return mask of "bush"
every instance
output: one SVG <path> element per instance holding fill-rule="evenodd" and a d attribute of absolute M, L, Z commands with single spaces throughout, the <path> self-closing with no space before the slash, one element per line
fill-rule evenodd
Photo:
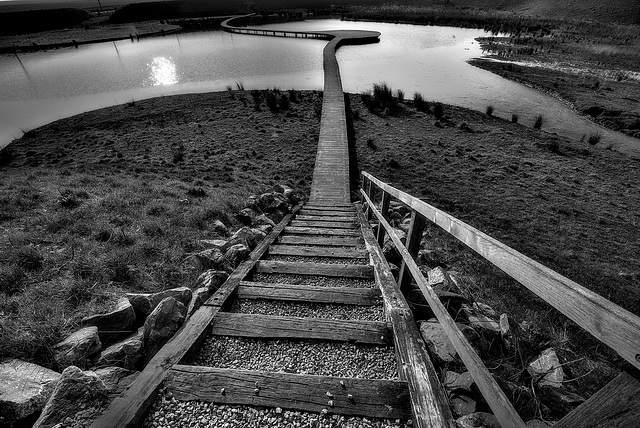
<path fill-rule="evenodd" d="M 278 100 L 276 94 L 272 91 L 268 91 L 266 97 L 266 104 L 270 111 L 275 112 L 278 110 Z"/>
<path fill-rule="evenodd" d="M 541 129 L 541 127 L 543 123 L 543 117 L 542 115 L 538 115 L 535 120 L 533 127 L 536 129 Z"/>
<path fill-rule="evenodd" d="M 254 106 L 256 111 L 260 111 L 262 107 L 260 107 L 262 99 L 262 95 L 260 91 L 258 90 L 251 90 L 250 93 L 254 101 Z"/>
<path fill-rule="evenodd" d="M 602 134 L 600 133 L 592 133 L 594 134 L 590 134 L 587 140 L 588 144 L 590 145 L 594 145 L 598 144 L 601 140 L 602 138 Z"/>
<path fill-rule="evenodd" d="M 438 102 L 434 105 L 434 109 L 433 113 L 435 118 L 439 120 L 443 118 L 444 114 L 444 107 L 442 103 Z"/>
<path fill-rule="evenodd" d="M 489 106 L 486 106 L 485 112 L 487 116 L 492 116 L 492 115 L 494 111 L 494 107 L 491 105 L 487 105 Z"/>
<path fill-rule="evenodd" d="M 289 102 L 290 100 L 288 95 L 286 94 L 282 94 L 279 99 L 278 105 L 281 110 L 288 110 L 290 105 Z"/>
<path fill-rule="evenodd" d="M 514 123 L 518 123 L 519 117 L 516 113 L 512 114 L 511 118 L 511 122 Z"/>
<path fill-rule="evenodd" d="M 401 103 L 405 102 L 404 101 L 404 91 L 403 91 L 400 89 L 398 89 L 396 93 L 396 97 L 398 102 Z"/>
<path fill-rule="evenodd" d="M 172 156 L 172 160 L 174 164 L 179 163 L 184 161 L 184 158 L 186 150 L 183 143 L 173 143 L 171 146 Z"/>
<path fill-rule="evenodd" d="M 373 84 L 373 99 L 374 107 L 381 110 L 388 109 L 392 111 L 397 108 L 397 102 L 393 95 L 392 89 L 385 83 Z"/>
<path fill-rule="evenodd" d="M 294 103 L 298 103 L 299 99 L 298 98 L 298 92 L 295 90 L 292 89 L 288 91 L 289 96 L 289 100 Z"/>
<path fill-rule="evenodd" d="M 0 167 L 9 165 L 12 162 L 13 158 L 13 152 L 9 147 L 5 147 L 1 149 L 0 150 Z"/>
<path fill-rule="evenodd" d="M 205 197 L 207 196 L 206 192 L 203 188 L 199 187 L 192 187 L 187 190 L 187 194 L 190 196 L 197 197 Z"/>
<path fill-rule="evenodd" d="M 428 102 L 425 101 L 423 97 L 420 93 L 416 92 L 415 94 L 414 92 L 414 97 L 413 102 L 414 106 L 418 111 L 425 112 L 425 113 L 429 111 L 429 106 Z"/>

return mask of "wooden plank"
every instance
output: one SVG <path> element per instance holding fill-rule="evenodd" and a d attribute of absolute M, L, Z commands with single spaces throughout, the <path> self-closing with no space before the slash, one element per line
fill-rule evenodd
<path fill-rule="evenodd" d="M 323 217 L 330 217 L 334 216 L 338 217 L 355 215 L 353 211 L 325 211 L 313 209 L 304 209 L 299 212 L 301 216 L 302 215 L 309 215 Z"/>
<path fill-rule="evenodd" d="M 295 220 L 306 221 L 321 221 L 328 222 L 326 221 L 334 222 L 338 222 L 353 223 L 355 220 L 355 215 L 351 216 L 337 216 L 329 217 L 325 216 L 305 215 L 297 215 Z"/>
<path fill-rule="evenodd" d="M 304 210 L 323 211 L 334 211 L 351 213 L 356 211 L 352 205 L 339 205 L 341 206 L 333 205 L 313 205 L 309 203 L 303 207 Z"/>
<path fill-rule="evenodd" d="M 219 336 L 229 336 L 268 339 L 277 339 L 320 340 L 379 345 L 390 345 L 393 340 L 389 326 L 383 322 L 355 320 L 341 320 L 264 315 L 218 312 L 211 324 L 211 334 Z"/>
<path fill-rule="evenodd" d="M 456 426 L 449 407 L 446 393 L 438 378 L 437 373 L 430 359 L 405 298 L 400 292 L 385 258 L 362 211 L 358 209 L 358 215 L 367 248 L 370 252 L 376 279 L 384 300 L 386 312 L 391 322 L 394 333 L 394 341 L 400 379 L 408 382 L 414 418 L 414 424 L 419 428 L 436 428 L 447 427 L 452 428 Z"/>
<path fill-rule="evenodd" d="M 322 228 L 337 229 L 335 228 L 350 229 L 354 229 L 358 227 L 356 225 L 354 221 L 348 222 L 326 221 L 313 221 L 291 220 L 291 226 L 303 227 Z"/>
<path fill-rule="evenodd" d="M 497 419 L 503 427 L 525 427 L 524 423 L 478 355 L 462 333 L 441 302 L 432 287 L 428 285 L 427 281 L 421 273 L 417 265 L 390 225 L 375 208 L 365 192 L 361 190 L 362 194 L 369 205 L 372 213 L 385 228 L 411 273 L 443 329 L 456 350 Z"/>
<path fill-rule="evenodd" d="M 243 281 L 237 289 L 237 297 L 243 299 L 264 299 L 303 302 L 346 304 L 350 305 L 367 306 L 377 305 L 381 303 L 381 295 L 379 290 L 374 288 L 330 287 L 324 287 L 290 284 L 278 284 Z"/>
<path fill-rule="evenodd" d="M 575 409 L 554 425 L 554 427 L 561 428 L 586 427 L 619 428 L 637 428 L 640 420 L 640 383 L 637 372 L 633 375 L 624 371 L 581 405 Z"/>
<path fill-rule="evenodd" d="M 330 246 L 347 247 L 351 246 L 355 247 L 360 245 L 362 241 L 362 238 L 348 237 L 324 237 L 306 236 L 287 235 L 278 237 L 278 242 L 282 244 L 307 245 Z"/>
<path fill-rule="evenodd" d="M 285 228 L 285 233 L 293 234 L 316 235 L 324 235 L 347 236 L 353 236 L 357 237 L 360 236 L 360 232 L 358 230 L 344 229 L 337 229 L 315 228 L 299 227 L 293 226 L 289 226 Z"/>
<path fill-rule="evenodd" d="M 260 273 L 275 274 L 317 275 L 331 277 L 364 278 L 373 278 L 373 270 L 371 266 L 367 265 L 337 264 L 300 262 L 289 262 L 265 260 L 257 261 L 256 268 L 256 272 Z"/>
<path fill-rule="evenodd" d="M 406 248 L 413 260 L 416 260 L 419 252 L 422 235 L 426 222 L 426 220 L 423 216 L 412 210 L 408 233 L 406 239 Z M 410 288 L 411 284 L 411 275 L 403 259 L 401 264 L 398 284 L 402 292 L 406 294 Z"/>
<path fill-rule="evenodd" d="M 364 259 L 368 258 L 368 253 L 365 249 L 326 247 L 308 247 L 296 245 L 272 245 L 269 250 L 269 255 L 284 255 L 314 257 L 346 258 L 357 259 Z"/>
<path fill-rule="evenodd" d="M 379 180 L 367 173 L 362 172 L 377 185 L 442 228 L 505 272 L 583 328 L 595 337 L 619 353 L 628 362 L 640 370 L 640 317 L 624 309 L 599 295 L 550 269 L 450 215 Z"/>
<path fill-rule="evenodd" d="M 167 378 L 166 386 L 176 399 L 183 401 L 196 400 L 220 404 L 277 407 L 299 411 L 320 412 L 326 409 L 328 413 L 394 419 L 411 417 L 411 411 L 408 405 L 408 389 L 405 382 L 390 380 L 378 380 L 252 371 L 175 365 Z"/>
<path fill-rule="evenodd" d="M 381 206 L 381 213 L 385 219 L 389 220 L 389 212 L 390 196 L 387 192 L 383 191 Z M 384 227 L 379 226 L 377 232 L 377 240 L 378 244 L 382 247 L 384 243 L 385 231 Z"/>
<path fill-rule="evenodd" d="M 116 427 L 131 428 L 140 426 L 145 413 L 153 402 L 169 368 L 180 361 L 189 350 L 202 336 L 228 297 L 234 292 L 241 281 L 253 268 L 256 262 L 266 251 L 300 207 L 296 206 L 291 214 L 285 216 L 281 222 L 259 243 L 246 260 L 237 267 L 227 280 L 201 308 L 197 310 L 168 342 L 160 350 L 149 362 L 137 378 L 120 396 L 116 397 L 99 417 L 91 424 L 91 428 L 111 428 Z"/>

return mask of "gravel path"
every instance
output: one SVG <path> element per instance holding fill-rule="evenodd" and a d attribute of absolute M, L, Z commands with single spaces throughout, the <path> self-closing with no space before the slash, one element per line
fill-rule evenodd
<path fill-rule="evenodd" d="M 335 415 L 324 415 L 306 412 L 290 411 L 277 408 L 258 408 L 243 406 L 217 405 L 200 401 L 180 402 L 173 398 L 170 393 L 165 390 L 159 394 L 143 424 L 144 428 L 229 428 L 233 427 L 254 428 L 270 427 L 309 428 L 403 428 L 412 426 L 412 421 L 376 419 Z"/>
<path fill-rule="evenodd" d="M 380 321 L 385 321 L 383 310 L 381 305 L 371 306 L 363 306 L 336 304 L 326 304 L 299 302 L 292 302 L 256 299 L 235 299 L 230 312 L 254 314 L 319 318 L 328 319 Z"/>
<path fill-rule="evenodd" d="M 368 288 L 372 288 L 376 287 L 374 279 L 345 278 L 335 277 L 328 277 L 312 275 L 280 274 L 271 274 L 255 273 L 252 280 L 257 282 L 276 283 L 294 284 L 299 285 L 307 285 L 331 287 L 345 287 Z"/>
<path fill-rule="evenodd" d="M 291 262 L 323 263 L 328 264 L 338 264 L 361 265 L 369 265 L 369 259 L 365 258 L 357 259 L 359 258 L 343 258 L 321 257 L 293 256 L 275 255 L 271 255 L 266 258 L 266 260 L 276 261 Z"/>
<path fill-rule="evenodd" d="M 198 357 L 194 363 L 195 365 L 237 369 L 317 375 L 379 379 L 397 379 L 397 367 L 393 348 L 345 343 L 305 341 L 271 340 L 209 336 L 206 340 Z"/>

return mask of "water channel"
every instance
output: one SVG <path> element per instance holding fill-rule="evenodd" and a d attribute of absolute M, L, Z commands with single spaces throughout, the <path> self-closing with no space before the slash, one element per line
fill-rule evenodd
<path fill-rule="evenodd" d="M 229 85 L 243 84 L 245 88 L 322 89 L 322 50 L 326 41 L 307 39 L 291 39 L 227 34 L 222 30 L 174 35 L 131 42 L 127 40 L 54 50 L 0 57 L 0 148 L 23 132 L 64 117 L 129 101 L 165 95 L 223 90 Z M 467 64 L 466 60 L 483 56 L 480 47 L 474 39 L 486 34 L 481 30 L 333 20 L 313 20 L 296 23 L 278 24 L 271 27 L 304 31 L 336 29 L 378 30 L 382 35 L 378 44 L 341 47 L 337 54 L 345 92 L 357 93 L 370 89 L 374 83 L 386 82 L 394 89 L 402 89 L 408 98 L 418 91 L 428 100 L 434 100 L 483 111 L 488 104 L 495 107 L 494 115 L 509 119 L 513 113 L 519 114 L 520 123 L 530 126 L 538 114 L 544 115 L 544 130 L 576 139 L 587 133 L 603 133 L 603 143 L 640 154 L 640 141 L 597 126 L 552 97 Z"/>

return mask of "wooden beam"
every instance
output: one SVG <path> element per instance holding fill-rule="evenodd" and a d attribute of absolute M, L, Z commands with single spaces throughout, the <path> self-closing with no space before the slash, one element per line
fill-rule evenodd
<path fill-rule="evenodd" d="M 300 207 L 296 206 L 291 214 L 285 216 L 281 222 L 259 243 L 246 260 L 237 267 L 227 280 L 201 308 L 197 310 L 166 344 L 159 350 L 132 384 L 119 396 L 115 398 L 105 410 L 89 427 L 94 428 L 111 428 L 116 427 L 131 428 L 140 426 L 145 413 L 153 402 L 160 386 L 164 379 L 169 368 L 180 361 L 183 357 L 202 336 L 228 297 L 234 292 L 241 281 L 253 268 L 256 262 L 266 251 Z"/>
<path fill-rule="evenodd" d="M 413 260 L 417 259 L 418 254 L 423 231 L 426 223 L 426 219 L 418 213 L 412 210 L 409 228 L 406 240 L 406 247 Z M 400 269 L 398 284 L 403 294 L 407 293 L 410 287 L 412 278 L 409 270 L 403 259 Z"/>
<path fill-rule="evenodd" d="M 353 215 L 353 211 L 326 211 L 307 209 L 303 209 L 299 211 L 301 215 L 310 215 L 320 217 L 336 217 L 349 216 Z"/>
<path fill-rule="evenodd" d="M 347 236 L 353 236 L 357 237 L 360 236 L 360 232 L 358 230 L 348 229 L 337 229 L 315 228 L 289 226 L 285 228 L 285 233 L 293 234 L 314 235 L 324 235 Z"/>
<path fill-rule="evenodd" d="M 609 346 L 634 367 L 640 370 L 640 317 L 626 310 L 588 289 L 565 277 L 446 213 L 379 180 L 367 173 L 362 173 L 374 183 L 452 235 L 505 272 L 583 328 L 599 340 Z"/>
<path fill-rule="evenodd" d="M 367 265 L 338 264 L 320 263 L 296 262 L 285 262 L 266 260 L 260 260 L 256 266 L 256 271 L 260 273 L 277 274 L 314 275 L 333 277 L 362 278 L 373 278 L 373 271 L 371 266 Z"/>
<path fill-rule="evenodd" d="M 322 237 L 302 236 L 288 235 L 286 236 L 280 236 L 278 240 L 279 244 L 310 245 L 330 246 L 347 247 L 351 246 L 355 247 L 360 245 L 362 241 L 360 238 L 350 237 Z"/>
<path fill-rule="evenodd" d="M 389 218 L 389 212 L 390 196 L 387 192 L 383 191 L 381 206 L 381 212 L 384 218 L 388 220 Z M 377 232 L 377 241 L 380 247 L 384 246 L 385 228 L 379 225 Z"/>
<path fill-rule="evenodd" d="M 307 215 L 297 215 L 295 220 L 306 221 L 322 221 L 341 222 L 352 223 L 355 219 L 355 215 L 351 216 L 333 216 L 329 217 L 325 216 Z"/>
<path fill-rule="evenodd" d="M 368 258 L 368 253 L 365 249 L 326 247 L 318 247 L 295 245 L 272 245 L 269 250 L 269 255 L 284 255 L 310 257 L 350 258 L 353 259 L 364 259 Z"/>
<path fill-rule="evenodd" d="M 309 339 L 379 345 L 389 345 L 393 341 L 389 326 L 383 322 L 352 320 L 340 320 L 264 315 L 219 312 L 211 324 L 211 334 L 219 336 L 229 336 L 268 339 L 292 339 L 305 340 Z"/>
<path fill-rule="evenodd" d="M 358 215 L 367 248 L 370 252 L 377 283 L 380 288 L 385 304 L 386 312 L 391 322 L 394 333 L 394 341 L 400 379 L 408 382 L 414 418 L 414 424 L 419 428 L 439 428 L 443 427 L 454 428 L 456 425 L 450 410 L 446 393 L 438 378 L 437 373 L 431 361 L 406 301 L 398 287 L 380 248 L 362 211 L 358 209 Z"/>
<path fill-rule="evenodd" d="M 356 227 L 355 222 L 351 221 L 347 222 L 329 221 L 331 220 L 323 221 L 312 221 L 296 220 L 291 221 L 291 226 L 304 227 L 320 228 L 339 229 L 337 228 L 346 229 L 355 229 Z"/>
<path fill-rule="evenodd" d="M 320 412 L 326 409 L 327 413 L 394 419 L 411 417 L 411 412 L 408 402 L 408 389 L 405 382 L 390 380 L 379 380 L 280 373 L 175 365 L 167 379 L 166 386 L 176 399 L 183 401 L 196 400 L 221 404 L 226 404 L 277 407 L 299 411 Z"/>
<path fill-rule="evenodd" d="M 380 223 L 386 230 L 422 292 L 444 331 L 456 350 L 497 419 L 503 427 L 525 427 L 524 423 L 504 393 L 473 348 L 453 320 L 435 292 L 423 276 L 415 262 L 390 225 L 374 207 L 372 202 L 362 189 L 362 194 Z"/>
<path fill-rule="evenodd" d="M 623 428 L 637 428 L 640 420 L 640 383 L 637 372 L 633 374 L 623 372 L 590 398 L 559 421 L 553 426 L 559 428 L 588 427 Z"/>
<path fill-rule="evenodd" d="M 325 211 L 332 211 L 351 212 L 355 212 L 354 206 L 350 205 L 330 205 L 328 204 L 324 205 L 306 204 L 303 208 L 304 210 Z"/>
<path fill-rule="evenodd" d="M 381 303 L 381 295 L 379 290 L 374 288 L 330 287 L 324 287 L 288 284 L 278 284 L 243 281 L 237 289 L 237 297 L 241 299 L 264 299 L 303 302 L 322 303 L 329 303 L 353 305 L 366 306 L 373 306 Z"/>

